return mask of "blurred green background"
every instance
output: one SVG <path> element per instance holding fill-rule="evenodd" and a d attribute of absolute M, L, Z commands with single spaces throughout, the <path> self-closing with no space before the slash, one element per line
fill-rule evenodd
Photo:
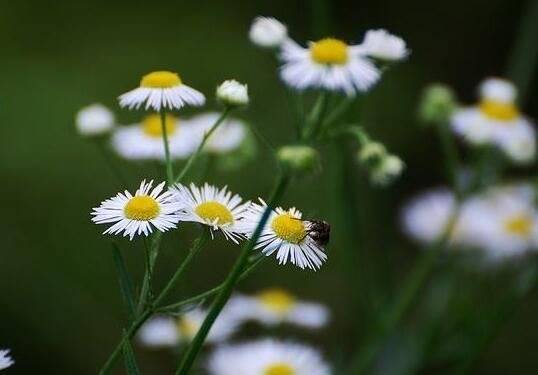
<path fill-rule="evenodd" d="M 6 211 L 0 217 L 2 240 L 0 259 L 0 347 L 10 348 L 17 363 L 8 374 L 95 374 L 118 339 L 125 318 L 108 238 L 100 235 L 102 229 L 90 223 L 90 209 L 122 188 L 92 143 L 79 139 L 72 123 L 78 108 L 99 101 L 113 108 L 121 124 L 135 120 L 141 115 L 118 109 L 116 97 L 136 85 L 142 73 L 163 68 L 178 71 L 186 82 L 209 96 L 208 110 L 216 108 L 212 95 L 218 82 L 232 77 L 248 84 L 253 104 L 241 114 L 277 145 L 293 140 L 292 114 L 272 56 L 250 45 L 246 34 L 251 21 L 256 15 L 272 15 L 285 22 L 296 41 L 313 39 L 311 15 L 313 3 L 285 0 L 236 2 L 208 1 L 13 1 L 0 1 L 0 141 L 1 205 Z M 409 165 L 403 178 L 388 190 L 369 188 L 366 176 L 358 170 L 348 178 L 357 182 L 357 194 L 349 197 L 360 219 L 360 264 L 347 264 L 361 274 L 362 292 L 370 298 L 359 312 L 351 307 L 351 293 L 356 287 L 342 272 L 346 262 L 342 250 L 349 236 L 335 208 L 335 171 L 342 163 L 326 146 L 323 174 L 293 183 L 283 205 L 296 205 L 309 216 L 325 218 L 333 224 L 333 239 L 329 249 L 329 262 L 317 273 L 301 271 L 291 266 L 278 267 L 272 258 L 239 287 L 245 293 L 269 286 L 284 286 L 302 297 L 327 303 L 333 312 L 332 324 L 318 334 L 289 330 L 284 335 L 317 344 L 334 363 L 348 357 L 368 328 L 368 316 L 375 316 L 395 293 L 420 250 L 402 236 L 398 227 L 399 207 L 411 195 L 443 181 L 438 143 L 433 131 L 417 126 L 416 106 L 422 87 L 435 80 L 451 84 L 465 103 L 473 100 L 477 83 L 488 75 L 503 75 L 526 2 L 510 0 L 456 0 L 441 2 L 421 0 L 353 1 L 329 1 L 331 34 L 358 43 L 366 29 L 383 27 L 405 38 L 413 52 L 409 60 L 386 73 L 381 83 L 361 101 L 362 120 L 374 137 L 387 143 Z M 487 277 L 473 272 L 452 270 L 448 261 L 425 292 L 430 301 L 417 307 L 402 332 L 393 338 L 376 370 L 380 373 L 401 373 L 418 371 L 414 364 L 428 352 L 414 341 L 433 314 L 438 322 L 430 350 L 433 354 L 419 369 L 425 373 L 449 372 L 452 357 L 443 358 L 441 347 L 468 332 L 466 316 L 478 319 L 494 305 L 509 283 L 502 276 Z M 538 369 L 535 347 L 538 337 L 536 292 L 521 305 L 480 360 L 480 374 L 532 373 Z M 218 239 L 205 249 L 177 290 L 177 299 L 216 285 L 228 271 L 239 249 Z M 210 183 L 224 185 L 250 199 L 267 193 L 277 170 L 262 145 L 256 159 L 239 172 L 214 172 L 207 178 Z M 164 284 L 194 236 L 193 225 L 167 236 L 158 268 L 158 282 Z M 178 358 L 174 354 L 137 349 L 143 373 L 170 374 Z M 141 243 L 122 241 L 120 245 L 134 275 L 139 279 L 143 269 Z M 158 177 L 154 166 L 122 164 L 133 190 L 143 177 Z M 538 115 L 535 80 L 525 109 L 533 118 Z M 349 119 L 359 115 L 359 106 L 352 111 Z"/>

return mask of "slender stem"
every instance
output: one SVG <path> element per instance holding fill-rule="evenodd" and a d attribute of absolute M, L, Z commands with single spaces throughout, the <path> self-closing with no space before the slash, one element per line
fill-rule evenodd
<path fill-rule="evenodd" d="M 212 126 L 208 132 L 204 134 L 203 138 L 196 151 L 192 154 L 183 168 L 180 172 L 175 180 L 171 180 L 175 183 L 181 182 L 192 167 L 194 163 L 198 158 L 202 151 L 206 143 L 209 138 L 213 133 L 223 122 L 229 114 L 233 107 L 226 107 L 214 124 Z"/>
<path fill-rule="evenodd" d="M 141 326 L 153 313 L 159 309 L 159 305 L 166 299 L 183 273 L 194 257 L 210 238 L 209 230 L 204 230 L 203 234 L 196 240 L 194 242 L 188 254 L 182 262 L 170 280 L 152 303 L 148 305 L 140 315 L 129 328 L 107 360 L 101 369 L 98 375 L 107 375 L 123 350 L 122 348 L 126 341 L 131 339 L 136 333 Z"/>
<path fill-rule="evenodd" d="M 308 140 L 315 137 L 317 133 L 318 129 L 327 106 L 329 96 L 327 91 L 321 91 L 306 121 L 305 127 L 303 129 L 302 136 L 302 140 Z"/>
<path fill-rule="evenodd" d="M 143 276 L 147 277 L 149 299 L 153 298 L 152 297 L 152 288 L 153 268 L 151 264 L 151 247 L 147 242 L 147 238 L 143 237 L 144 248 L 145 262 L 145 275 Z"/>
<path fill-rule="evenodd" d="M 110 151 L 104 139 L 96 139 L 95 143 L 107 165 L 120 184 L 124 187 L 128 185 L 127 180 L 124 175 L 122 169 L 116 163 L 116 157 Z"/>
<path fill-rule="evenodd" d="M 149 251 L 149 266 L 151 267 L 146 267 L 141 290 L 138 302 L 138 306 L 137 310 L 140 315 L 147 306 L 150 295 L 151 286 L 150 283 L 150 272 L 152 275 L 158 255 L 160 245 L 162 238 L 162 232 L 159 231 L 153 235 Z"/>
<path fill-rule="evenodd" d="M 319 133 L 321 137 L 326 134 L 332 125 L 341 119 L 347 112 L 353 103 L 354 103 L 355 99 L 354 97 L 347 97 L 341 101 L 330 113 L 328 113 L 325 119 L 321 124 Z"/>
<path fill-rule="evenodd" d="M 165 156 L 166 170 L 167 182 L 169 186 L 173 183 L 174 179 L 173 167 L 170 155 L 169 144 L 166 123 L 166 112 L 164 109 L 160 111 L 160 115 L 162 135 L 164 146 Z"/>
<path fill-rule="evenodd" d="M 438 123 L 437 127 L 443 150 L 444 156 L 446 173 L 449 180 L 456 195 L 456 196 L 460 197 L 462 193 L 458 177 L 459 165 L 460 165 L 458 153 L 454 139 L 450 133 L 448 127 L 448 123 Z"/>
<path fill-rule="evenodd" d="M 269 217 L 272 208 L 280 199 L 288 185 L 289 179 L 288 175 L 282 174 L 278 180 L 275 188 L 268 201 L 268 205 L 263 214 L 251 238 L 243 247 L 240 254 L 231 271 L 225 280 L 222 288 L 211 305 L 207 315 L 201 327 L 192 341 L 177 370 L 176 374 L 184 375 L 188 373 L 194 362 L 210 329 L 228 300 L 242 273 L 247 263 L 249 256 L 255 245 Z"/>

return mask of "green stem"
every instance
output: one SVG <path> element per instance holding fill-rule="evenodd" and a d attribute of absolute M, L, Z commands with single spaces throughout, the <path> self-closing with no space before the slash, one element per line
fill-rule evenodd
<path fill-rule="evenodd" d="M 439 123 L 437 127 L 443 150 L 445 163 L 446 174 L 457 197 L 461 197 L 462 192 L 458 178 L 459 165 L 460 165 L 458 153 L 454 139 L 450 133 L 447 123 Z"/>
<path fill-rule="evenodd" d="M 268 205 L 263 214 L 251 238 L 243 247 L 240 254 L 231 271 L 225 280 L 222 288 L 214 300 L 202 325 L 191 343 L 178 368 L 176 374 L 184 375 L 188 373 L 194 362 L 210 329 L 228 300 L 242 273 L 247 263 L 248 258 L 256 243 L 269 217 L 272 208 L 280 199 L 284 193 L 289 181 L 289 177 L 283 173 L 278 180 L 275 188 L 268 201 Z"/>
<path fill-rule="evenodd" d="M 142 325 L 153 313 L 159 309 L 159 305 L 166 299 L 183 273 L 194 257 L 210 238 L 209 230 L 204 230 L 203 234 L 196 240 L 194 242 L 187 256 L 182 262 L 170 280 L 153 302 L 147 306 L 138 318 L 134 321 L 120 341 L 101 369 L 98 375 L 105 375 L 109 373 L 122 351 L 122 348 L 126 341 L 131 339 Z"/>
<path fill-rule="evenodd" d="M 166 112 L 163 108 L 160 112 L 161 127 L 163 139 L 165 155 L 166 170 L 167 182 L 169 186 L 173 183 L 174 179 L 173 167 L 170 155 L 169 144 L 166 123 Z"/>
<path fill-rule="evenodd" d="M 124 175 L 122 169 L 116 163 L 116 156 L 111 153 L 104 139 L 96 139 L 95 143 L 101 154 L 106 164 L 109 168 L 113 175 L 117 178 L 118 182 L 122 185 L 122 189 L 128 186 L 127 180 Z"/>
<path fill-rule="evenodd" d="M 183 168 L 175 180 L 174 183 L 182 182 L 185 176 L 193 166 L 195 161 L 197 160 L 203 149 L 207 141 L 214 131 L 219 127 L 229 114 L 232 108 L 233 107 L 226 107 L 214 124 L 212 126 L 208 132 L 204 134 L 203 138 L 196 151 L 192 154 Z"/>
<path fill-rule="evenodd" d="M 328 102 L 329 95 L 327 91 L 321 91 L 307 119 L 306 118 L 306 123 L 302 133 L 301 139 L 305 141 L 313 138 L 316 136 L 319 126 L 322 122 L 322 118 L 326 109 Z"/>
<path fill-rule="evenodd" d="M 150 280 L 150 276 L 153 272 L 158 255 L 160 245 L 162 238 L 162 232 L 159 231 L 153 235 L 149 251 L 149 267 L 146 267 L 139 298 L 138 302 L 138 306 L 137 310 L 140 315 L 146 307 L 150 296 L 151 285 Z"/>
<path fill-rule="evenodd" d="M 353 103 L 354 103 L 355 99 L 354 97 L 347 97 L 341 101 L 330 113 L 328 113 L 325 119 L 321 124 L 319 133 L 322 138 L 329 130 L 331 126 L 342 118 L 347 112 Z"/>
<path fill-rule="evenodd" d="M 144 244 L 145 266 L 145 277 L 147 277 L 148 291 L 148 296 L 151 301 L 152 295 L 152 288 L 153 268 L 151 262 L 151 246 L 148 246 L 147 239 L 145 236 L 143 239 Z"/>

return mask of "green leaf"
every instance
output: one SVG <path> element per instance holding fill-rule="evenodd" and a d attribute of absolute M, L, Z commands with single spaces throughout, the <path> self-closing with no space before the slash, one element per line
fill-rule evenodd
<path fill-rule="evenodd" d="M 126 340 L 126 341 L 123 347 L 123 354 L 125 363 L 125 367 L 128 375 L 140 375 L 140 372 L 137 364 L 135 355 L 133 350 L 131 344 L 130 340 Z M 124 334 L 126 334 L 125 331 Z"/>
<path fill-rule="evenodd" d="M 113 250 L 112 252 L 114 261 L 118 274 L 120 288 L 124 302 L 127 308 L 128 317 L 131 322 L 135 316 L 135 304 L 133 298 L 132 286 L 132 282 L 129 275 L 123 258 L 120 249 L 116 243 L 112 243 Z"/>

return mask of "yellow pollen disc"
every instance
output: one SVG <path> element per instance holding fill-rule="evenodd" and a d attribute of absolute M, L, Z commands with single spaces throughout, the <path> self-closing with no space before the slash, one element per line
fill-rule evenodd
<path fill-rule="evenodd" d="M 216 222 L 217 225 L 224 225 L 233 223 L 234 220 L 232 214 L 228 208 L 220 203 L 213 201 L 209 201 L 199 204 L 195 209 L 195 211 L 198 216 L 207 221 L 212 223 Z"/>
<path fill-rule="evenodd" d="M 155 199 L 149 196 L 135 196 L 128 201 L 124 208 L 124 213 L 127 218 L 131 220 L 146 221 L 152 220 L 158 216 L 160 211 L 159 205 Z"/>
<path fill-rule="evenodd" d="M 271 223 L 271 226 L 276 235 L 280 238 L 290 243 L 297 244 L 302 242 L 306 235 L 306 229 L 304 224 L 302 220 L 294 218 L 286 213 L 278 215 Z"/>
<path fill-rule="evenodd" d="M 283 313 L 287 312 L 292 309 L 296 302 L 295 298 L 290 294 L 284 290 L 275 288 L 276 289 L 270 289 L 263 291 L 257 295 L 258 300 L 266 307 L 271 310 L 278 313 Z"/>
<path fill-rule="evenodd" d="M 163 134 L 162 130 L 161 119 L 159 115 L 153 114 L 145 117 L 142 123 L 142 128 L 145 134 L 151 137 L 157 138 L 161 138 Z M 177 126 L 178 120 L 174 117 L 170 115 L 166 115 L 165 124 L 168 137 L 169 136 L 175 133 Z"/>
<path fill-rule="evenodd" d="M 285 363 L 277 363 L 271 365 L 266 368 L 263 374 L 266 375 L 295 375 L 296 373 L 294 369 L 289 365 Z"/>
<path fill-rule="evenodd" d="M 516 119 L 519 115 L 519 111 L 516 105 L 512 103 L 506 103 L 490 100 L 483 100 L 479 106 L 481 112 L 486 116 L 492 119 L 500 121 L 510 121 Z"/>
<path fill-rule="evenodd" d="M 532 231 L 533 223 L 531 218 L 524 216 L 517 216 L 505 222 L 505 228 L 508 232 L 512 234 L 526 237 L 530 235 Z"/>
<path fill-rule="evenodd" d="M 333 38 L 325 38 L 313 43 L 310 47 L 311 58 L 318 63 L 331 65 L 332 64 L 337 65 L 341 65 L 346 63 L 348 59 L 348 48 L 347 44 L 340 40 Z"/>
<path fill-rule="evenodd" d="M 177 323 L 177 327 L 181 335 L 189 338 L 193 338 L 196 334 L 198 332 L 199 326 L 196 322 L 185 317 L 180 317 Z"/>
<path fill-rule="evenodd" d="M 142 77 L 140 84 L 141 87 L 152 88 L 169 88 L 182 85 L 182 81 L 177 73 L 166 71 L 156 71 L 148 74 Z"/>

